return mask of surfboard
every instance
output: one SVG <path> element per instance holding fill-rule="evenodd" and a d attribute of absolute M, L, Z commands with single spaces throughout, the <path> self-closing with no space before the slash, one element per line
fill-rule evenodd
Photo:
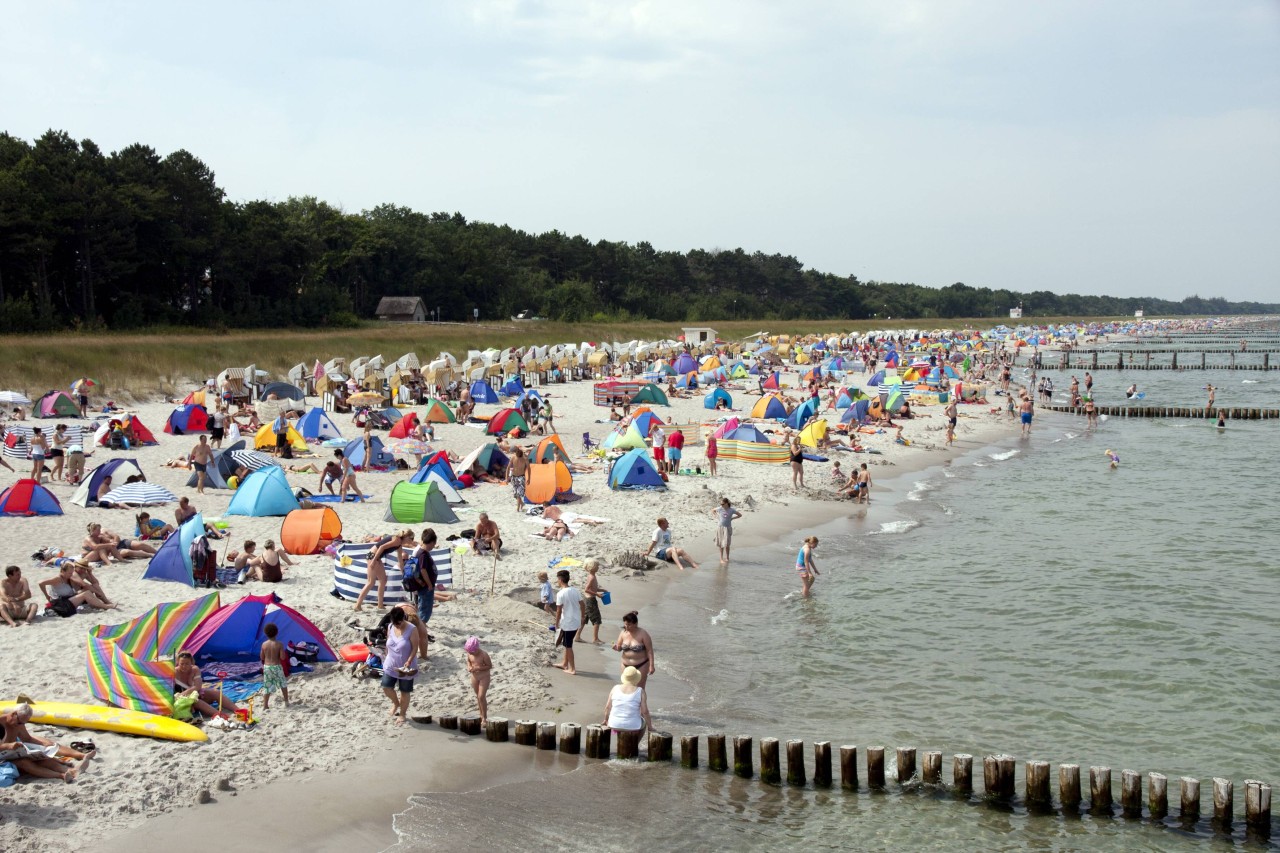
<path fill-rule="evenodd" d="M 179 720 L 148 713 L 110 707 L 68 703 L 39 701 L 31 706 L 34 712 L 31 722 L 46 725 L 106 731 L 185 742 L 201 742 L 209 740 L 207 734 L 199 728 Z M 16 702 L 2 702 L 0 706 L 0 714 L 15 708 Z"/>

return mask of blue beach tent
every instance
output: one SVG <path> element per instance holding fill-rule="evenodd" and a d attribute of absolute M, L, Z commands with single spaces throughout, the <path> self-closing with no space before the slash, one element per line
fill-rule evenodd
<path fill-rule="evenodd" d="M 724 438 L 732 440 L 766 444 L 770 443 L 769 437 L 755 426 L 751 425 L 742 425 L 727 433 Z"/>
<path fill-rule="evenodd" d="M 819 406 L 819 402 L 817 399 L 810 397 L 794 409 L 786 418 L 785 424 L 792 429 L 801 429 L 818 410 Z"/>
<path fill-rule="evenodd" d="M 142 579 L 178 582 L 194 587 L 193 567 L 190 551 L 191 544 L 200 536 L 205 534 L 205 524 L 202 514 L 198 513 L 181 525 L 176 532 L 166 539 L 149 562 L 142 575 Z"/>
<path fill-rule="evenodd" d="M 846 408 L 840 420 L 841 423 L 861 423 L 867 416 L 869 411 L 870 399 L 860 399 L 853 402 L 853 404 Z"/>
<path fill-rule="evenodd" d="M 611 489 L 630 488 L 662 489 L 666 487 L 651 458 L 644 448 L 636 448 L 623 455 L 615 462 L 610 470 L 608 480 Z"/>
<path fill-rule="evenodd" d="M 322 407 L 313 407 L 296 423 L 296 429 L 305 439 L 315 441 L 322 441 L 342 437 L 340 431 L 327 412 Z"/>
<path fill-rule="evenodd" d="M 715 409 L 719 401 L 723 400 L 726 408 L 732 408 L 732 399 L 728 392 L 721 388 L 715 388 L 704 397 L 704 409 Z"/>
<path fill-rule="evenodd" d="M 365 469 L 373 467 L 391 467 L 395 465 L 395 456 L 385 449 L 381 439 L 377 436 L 370 436 L 370 448 L 371 456 L 370 460 L 365 460 L 364 441 L 363 437 L 355 439 L 349 442 L 344 449 L 344 456 L 354 466 Z"/>
<path fill-rule="evenodd" d="M 470 392 L 471 398 L 474 403 L 495 404 L 499 403 L 499 398 L 490 385 L 485 380 L 476 380 L 470 387 Z"/>
<path fill-rule="evenodd" d="M 502 385 L 499 392 L 502 396 L 515 397 L 519 397 L 526 392 L 519 377 L 515 376 Z"/>
<path fill-rule="evenodd" d="M 275 516 L 285 516 L 290 512 L 300 508 L 298 500 L 288 483 L 283 469 L 276 466 L 266 466 L 247 475 L 231 499 L 226 515 L 238 515 L 254 517 Z"/>

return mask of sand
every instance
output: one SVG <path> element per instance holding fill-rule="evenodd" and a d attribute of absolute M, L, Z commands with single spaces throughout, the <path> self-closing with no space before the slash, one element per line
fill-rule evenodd
<path fill-rule="evenodd" d="M 386 819 L 412 790 L 493 782 L 500 771 L 484 758 L 492 752 L 416 726 L 392 727 L 387 703 L 374 680 L 351 678 L 348 667 L 333 665 L 290 679 L 291 707 L 274 702 L 253 731 L 211 732 L 208 744 L 184 744 L 94 732 L 99 758 L 74 786 L 30 781 L 0 791 L 0 843 L 7 849 L 84 849 L 118 833 L 111 849 L 139 849 L 137 832 L 144 821 L 152 844 L 170 827 L 277 819 L 272 791 L 319 804 L 325 791 L 351 791 L 383 806 L 360 812 L 369 823 L 362 830 L 302 805 L 317 818 L 299 829 L 320 849 L 374 849 L 394 842 Z M 792 493 L 788 467 L 721 461 L 719 476 L 672 476 L 668 492 L 610 491 L 602 470 L 576 475 L 574 491 L 584 497 L 568 510 L 609 520 L 559 544 L 530 536 L 541 528 L 518 515 L 509 487 L 490 483 L 469 491 L 457 525 L 432 525 L 442 537 L 474 525 L 478 511 L 487 511 L 500 526 L 506 544 L 502 561 L 466 556 L 455 567 L 457 600 L 436 605 L 430 665 L 417 682 L 409 714 L 467 713 L 476 710 L 460 649 L 467 635 L 478 635 L 495 663 L 489 713 L 498 716 L 593 722 L 617 673 L 616 655 L 580 654 L 581 672 L 573 678 L 549 666 L 557 658 L 546 616 L 526 602 L 536 599 L 536 574 L 558 556 L 604 561 L 600 583 L 613 594 L 599 635 L 607 644 L 616 637 L 622 614 L 658 600 L 664 584 L 680 574 L 672 565 L 645 574 L 612 565 L 617 553 L 646 549 L 658 515 L 670 518 L 676 541 L 708 569 L 717 563 L 712 510 L 724 495 L 745 515 L 737 524 L 736 548 L 784 538 L 860 509 L 834 497 L 827 463 L 805 463 L 808 488 Z M 158 602 L 190 599 L 207 591 L 140 579 L 144 560 L 101 568 L 98 578 L 121 609 L 109 613 L 41 618 L 34 626 L 0 627 L 0 674 L 6 700 L 19 692 L 47 701 L 92 702 L 85 680 L 85 636 L 89 627 L 132 619 Z M 944 449 L 942 407 L 921 407 L 921 418 L 903 423 L 911 446 L 895 445 L 892 432 L 861 437 L 881 455 L 836 453 L 845 469 L 866 460 L 879 489 L 893 489 L 893 476 L 926 468 L 1017 429 L 994 405 L 962 405 L 956 447 Z M 134 511 L 87 509 L 69 503 L 72 486 L 54 482 L 49 488 L 64 502 L 64 516 L 0 519 L 0 561 L 21 566 L 38 599 L 37 582 L 56 573 L 34 565 L 29 554 L 49 544 L 76 551 L 90 521 L 121 533 L 132 532 Z M 332 598 L 332 565 L 326 556 L 299 557 L 282 584 L 251 583 L 221 590 L 222 603 L 272 591 L 316 623 L 334 647 L 359 640 L 350 603 Z M 135 457 L 150 480 L 191 499 L 209 520 L 222 517 L 232 492 L 210 490 L 202 496 L 185 485 L 190 472 L 163 467 L 163 461 L 189 451 L 197 438 L 161 433 L 173 403 L 158 400 L 132 408 L 159 438 L 159 445 L 119 454 Z M 570 452 L 578 456 L 584 431 L 600 440 L 608 431 L 607 410 L 591 405 L 591 382 L 543 387 L 555 405 L 557 425 Z M 400 525 L 383 521 L 388 494 L 404 473 L 369 473 L 358 478 L 371 502 L 337 507 L 348 540 L 393 531 Z M 280 518 L 230 517 L 230 546 L 279 538 Z M 488 439 L 481 430 L 461 425 L 438 425 L 436 446 L 462 455 Z M 658 411 L 682 424 L 712 420 L 699 395 Z M 290 484 L 316 490 L 318 475 L 289 473 Z M 70 743 L 83 733 L 36 727 L 37 732 Z M 685 461 L 705 465 L 701 443 L 685 447 Z M 359 434 L 347 415 L 334 416 L 348 438 Z M 529 772 L 556 772 L 556 764 L 530 760 Z M 99 447 L 85 468 L 118 455 Z M 172 521 L 173 506 L 152 508 L 153 516 Z M 757 397 L 735 392 L 735 403 L 749 407 Z M 656 679 L 655 702 L 664 690 L 679 690 Z M 364 622 L 374 622 L 379 612 L 366 606 Z M 17 478 L 0 469 L 0 484 Z M 320 465 L 332 451 L 318 448 Z"/>

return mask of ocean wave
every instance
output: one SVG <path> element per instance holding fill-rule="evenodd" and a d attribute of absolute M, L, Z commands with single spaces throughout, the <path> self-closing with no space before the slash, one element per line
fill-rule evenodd
<path fill-rule="evenodd" d="M 1260 380 L 1244 379 L 1246 380 L 1242 380 L 1242 384 L 1259 384 Z"/>
<path fill-rule="evenodd" d="M 894 521 L 884 522 L 880 525 L 880 529 L 876 531 L 872 531 L 866 535 L 906 533 L 908 531 L 921 526 L 921 522 L 913 519 L 903 519 Z"/>
<path fill-rule="evenodd" d="M 1017 448 L 998 453 L 989 454 L 989 458 L 995 461 L 1003 461 L 1013 457 L 1020 452 Z"/>
<path fill-rule="evenodd" d="M 913 501 L 920 501 L 924 494 L 937 488 L 928 481 L 923 480 L 916 482 L 911 490 L 907 495 L 907 499 Z"/>
<path fill-rule="evenodd" d="M 718 624 L 722 621 L 727 620 L 730 612 L 726 609 L 722 609 L 718 614 L 711 617 L 711 624 Z"/>

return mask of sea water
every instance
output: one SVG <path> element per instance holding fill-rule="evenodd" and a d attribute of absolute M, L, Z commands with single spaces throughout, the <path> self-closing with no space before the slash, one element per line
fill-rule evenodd
<path fill-rule="evenodd" d="M 866 792 L 865 746 L 884 745 L 891 780 L 895 745 L 942 750 L 947 781 L 953 752 L 973 753 L 979 792 L 982 755 L 1003 752 L 1018 757 L 1020 794 L 1024 760 L 1081 764 L 1087 800 L 1089 766 L 1111 766 L 1117 799 L 1122 768 L 1165 773 L 1176 814 L 1179 775 L 1201 778 L 1205 814 L 1211 812 L 1209 778 L 1220 775 L 1235 779 L 1237 813 L 1243 808 L 1245 778 L 1280 781 L 1277 714 L 1280 703 L 1280 521 L 1273 500 L 1280 477 L 1280 423 L 1238 422 L 1221 431 L 1205 421 L 1109 419 L 1091 431 L 1079 417 L 1040 414 L 1029 440 L 1010 435 L 988 448 L 933 453 L 939 464 L 888 489 L 873 490 L 875 503 L 866 515 L 791 534 L 772 546 L 737 552 L 729 569 L 716 568 L 714 552 L 702 554 L 703 568 L 671 586 L 665 601 L 642 614 L 658 650 L 659 678 L 683 681 L 680 698 L 652 708 L 657 726 L 676 735 L 706 732 L 831 742 L 837 762 L 839 745 L 858 744 L 863 789 L 859 794 L 780 787 L 668 766 L 593 763 L 549 781 L 511 785 L 466 795 L 421 794 L 395 824 L 404 848 L 443 844 L 442 849 L 696 850 L 728 845 L 749 849 L 1177 849 L 1214 834 L 1205 821 L 1188 831 L 1105 815 L 1029 815 L 1020 807 L 998 809 L 942 791 Z M 1197 372 L 1161 374 L 1147 386 L 1188 403 L 1211 381 L 1224 405 L 1277 406 L 1280 374 Z M 819 535 L 815 596 L 805 601 L 793 567 L 801 537 Z M 1115 373 L 1095 381 L 1100 394 L 1121 396 L 1127 378 Z M 826 473 L 811 465 L 814 482 Z"/>

